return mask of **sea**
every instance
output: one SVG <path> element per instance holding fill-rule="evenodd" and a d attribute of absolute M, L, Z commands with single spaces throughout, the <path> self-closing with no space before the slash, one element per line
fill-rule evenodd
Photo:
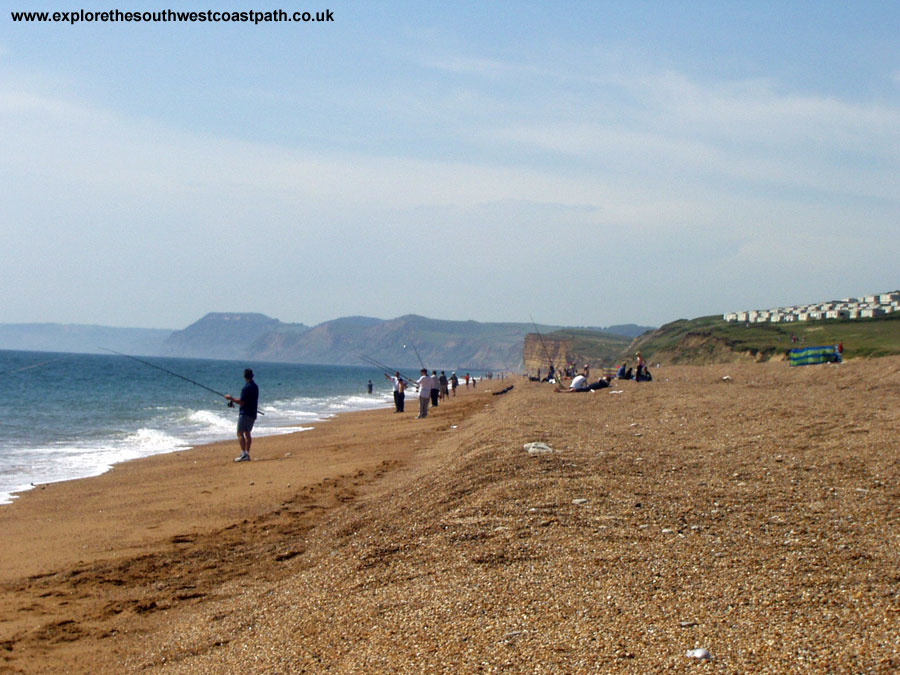
<path fill-rule="evenodd" d="M 181 451 L 201 444 L 235 438 L 237 407 L 228 408 L 224 398 L 204 388 L 238 397 L 244 383 L 243 368 L 252 367 L 260 392 L 260 412 L 253 431 L 255 437 L 309 430 L 313 424 L 342 412 L 390 407 L 392 403 L 391 384 L 377 368 L 154 357 L 129 357 L 113 354 L 78 354 L 0 350 L 0 404 L 5 409 L 0 419 L 0 504 L 10 503 L 17 495 L 38 485 L 102 474 L 118 463 L 157 454 Z M 369 379 L 373 384 L 373 394 L 366 392 Z"/>

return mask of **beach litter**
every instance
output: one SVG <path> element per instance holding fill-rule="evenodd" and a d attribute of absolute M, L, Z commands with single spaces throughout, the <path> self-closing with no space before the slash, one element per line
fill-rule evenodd
<path fill-rule="evenodd" d="M 551 454 L 553 450 L 550 446 L 542 442 L 530 442 L 532 443 L 527 443 L 523 446 L 529 455 Z"/>
<path fill-rule="evenodd" d="M 575 498 L 577 499 L 573 499 L 572 504 L 575 505 L 583 505 L 588 503 L 588 499 L 584 498 Z"/>
<path fill-rule="evenodd" d="M 686 657 L 699 660 L 707 660 L 712 658 L 711 654 L 707 649 L 703 648 L 697 648 L 686 651 Z"/>
<path fill-rule="evenodd" d="M 607 393 L 611 394 L 619 394 L 623 393 L 624 390 L 612 390 Z"/>

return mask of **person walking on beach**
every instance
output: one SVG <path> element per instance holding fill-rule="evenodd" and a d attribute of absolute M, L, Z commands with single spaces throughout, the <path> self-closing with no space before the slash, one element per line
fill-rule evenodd
<path fill-rule="evenodd" d="M 439 396 L 442 401 L 449 396 L 449 390 L 448 388 L 449 382 L 446 376 L 445 371 L 442 370 L 439 379 Z"/>
<path fill-rule="evenodd" d="M 385 378 L 392 380 L 393 386 L 393 394 L 395 406 L 395 413 L 404 413 L 405 387 L 405 383 L 397 370 L 394 375 L 393 378 L 386 373 L 385 374 Z"/>
<path fill-rule="evenodd" d="M 456 391 L 459 386 L 459 381 L 457 376 L 455 372 L 452 372 L 450 379 L 450 389 L 453 396 L 456 396 Z"/>
<path fill-rule="evenodd" d="M 416 383 L 419 388 L 418 398 L 419 406 L 419 413 L 415 419 L 427 418 L 428 407 L 432 397 L 432 389 L 434 380 L 428 374 L 428 370 L 422 367 L 420 377 Z"/>
<path fill-rule="evenodd" d="M 225 398 L 231 403 L 237 403 L 239 407 L 239 413 L 237 425 L 237 434 L 241 450 L 241 455 L 233 460 L 237 462 L 250 461 L 250 452 L 252 440 L 251 432 L 257 417 L 259 391 L 258 386 L 254 381 L 254 375 L 252 369 L 248 368 L 244 370 L 245 384 L 238 399 L 226 393 Z"/>

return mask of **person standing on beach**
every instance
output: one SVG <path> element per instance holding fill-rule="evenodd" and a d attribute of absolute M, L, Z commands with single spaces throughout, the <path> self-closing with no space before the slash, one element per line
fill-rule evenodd
<path fill-rule="evenodd" d="M 367 385 L 367 391 L 370 396 L 373 392 L 373 384 L 371 380 L 372 379 L 369 379 Z"/>
<path fill-rule="evenodd" d="M 432 382 L 432 387 L 430 392 L 432 407 L 438 407 L 439 392 L 440 394 L 439 383 L 439 379 L 436 370 L 433 370 L 431 378 Z"/>
<path fill-rule="evenodd" d="M 420 377 L 416 383 L 419 389 L 418 399 L 419 405 L 419 413 L 415 419 L 427 418 L 428 407 L 432 397 L 432 389 L 434 381 L 432 377 L 428 375 L 428 370 L 422 367 Z"/>
<path fill-rule="evenodd" d="M 392 380 L 393 386 L 393 394 L 395 406 L 395 413 L 404 413 L 405 389 L 405 383 L 398 371 L 395 371 L 393 378 L 386 373 L 385 374 L 385 378 Z"/>
<path fill-rule="evenodd" d="M 635 354 L 636 358 L 636 364 L 634 377 L 635 381 L 642 381 L 643 373 L 646 367 L 645 361 L 640 350 Z"/>
<path fill-rule="evenodd" d="M 251 432 L 257 417 L 259 391 L 258 386 L 253 380 L 254 375 L 252 369 L 248 368 L 244 370 L 245 384 L 238 399 L 226 393 L 225 398 L 231 403 L 237 403 L 239 407 L 239 413 L 237 425 L 237 434 L 241 450 L 241 455 L 233 460 L 237 462 L 250 461 L 250 452 L 252 440 Z"/>

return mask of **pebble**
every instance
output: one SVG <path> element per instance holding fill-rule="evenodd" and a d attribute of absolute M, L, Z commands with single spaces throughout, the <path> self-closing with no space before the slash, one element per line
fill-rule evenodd
<path fill-rule="evenodd" d="M 553 452 L 553 449 L 545 443 L 541 442 L 533 442 L 524 444 L 524 448 L 530 455 L 549 454 Z"/>
<path fill-rule="evenodd" d="M 688 650 L 686 653 L 686 657 L 700 660 L 711 659 L 711 654 L 707 649 L 703 648 L 695 648 L 697 649 Z"/>
<path fill-rule="evenodd" d="M 586 504 L 588 503 L 588 499 L 584 498 L 575 498 L 577 499 L 573 499 L 572 504 L 577 505 L 581 505 Z"/>

